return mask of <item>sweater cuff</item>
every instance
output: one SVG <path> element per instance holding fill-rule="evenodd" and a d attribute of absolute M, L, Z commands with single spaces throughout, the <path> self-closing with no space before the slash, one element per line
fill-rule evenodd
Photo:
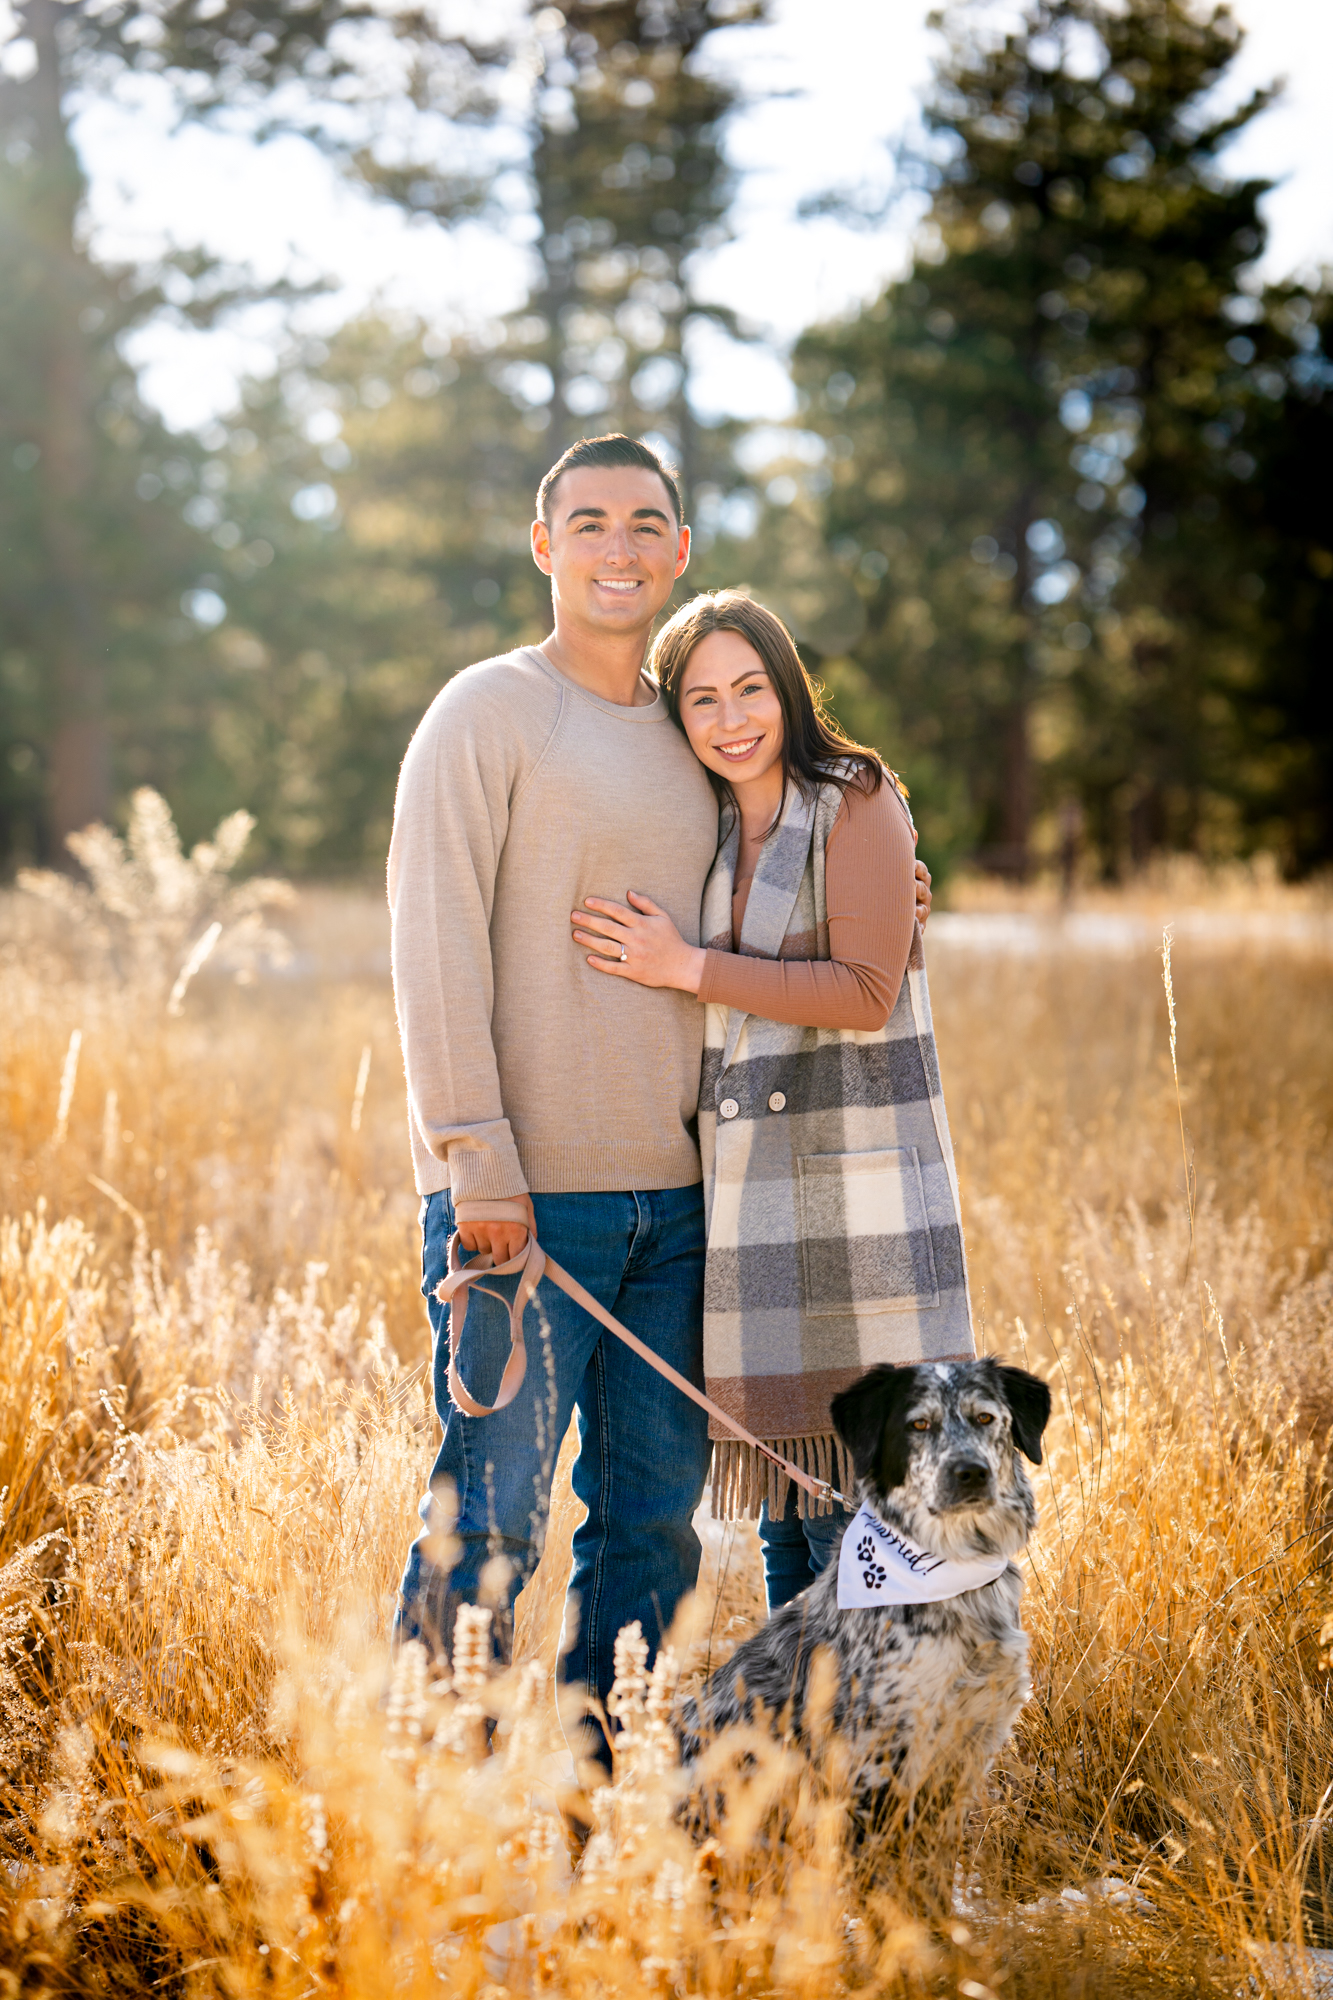
<path fill-rule="evenodd" d="M 458 1145 L 449 1147 L 450 1190 L 454 1201 L 515 1199 L 530 1192 L 513 1144 L 503 1149 Z"/>
<path fill-rule="evenodd" d="M 508 1197 L 502 1201 L 496 1198 L 484 1199 L 476 1197 L 453 1199 L 452 1204 L 456 1222 L 460 1224 L 476 1220 L 504 1220 L 526 1225 L 527 1218 L 522 1205 L 532 1197 Z M 499 1211 L 506 1207 L 514 1211 L 509 1216 L 502 1216 Z"/>
<path fill-rule="evenodd" d="M 724 967 L 725 960 L 728 955 L 714 949 L 705 948 L 705 963 L 696 994 L 697 1001 L 704 1005 L 713 1003 L 715 985 Z"/>

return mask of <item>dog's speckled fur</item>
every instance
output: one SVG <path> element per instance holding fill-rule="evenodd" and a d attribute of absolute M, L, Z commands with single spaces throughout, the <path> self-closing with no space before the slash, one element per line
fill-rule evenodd
<path fill-rule="evenodd" d="M 1011 1561 L 994 1583 L 939 1603 L 839 1610 L 836 1558 L 809 1589 L 784 1606 L 680 1710 L 676 1723 L 684 1762 L 691 1764 L 714 1733 L 762 1713 L 774 1730 L 802 1741 L 813 1657 L 821 1650 L 837 1672 L 828 1724 L 848 1745 L 858 1814 L 873 1816 L 889 1797 L 911 1800 L 925 1787 L 973 1790 L 1009 1734 L 1029 1693 L 1028 1642 L 1020 1621 L 1021 1577 Z M 1035 1501 L 1019 1453 L 1040 1464 L 1041 1437 L 1050 1413 L 1050 1391 L 1028 1373 L 989 1360 L 877 1367 L 833 1401 L 830 1415 L 856 1466 L 856 1496 L 918 1545 L 944 1557 L 1013 1556 L 1025 1545 L 1036 1521 Z"/>

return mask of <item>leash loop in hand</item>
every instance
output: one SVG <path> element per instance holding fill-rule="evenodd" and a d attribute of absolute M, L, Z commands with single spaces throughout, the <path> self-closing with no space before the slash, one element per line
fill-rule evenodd
<path fill-rule="evenodd" d="M 483 1417 L 506 1407 L 518 1392 L 527 1371 L 522 1319 L 527 1305 L 535 1293 L 547 1261 L 535 1238 L 530 1232 L 525 1248 L 514 1258 L 497 1266 L 489 1251 L 463 1265 L 459 1235 L 455 1232 L 448 1244 L 448 1276 L 436 1287 L 436 1299 L 449 1305 L 449 1348 L 448 1387 L 451 1398 L 468 1416 Z M 494 1405 L 485 1406 L 474 1399 L 461 1380 L 457 1364 L 458 1347 L 466 1315 L 468 1294 L 482 1273 L 497 1275 L 522 1275 L 512 1304 L 497 1292 L 479 1283 L 475 1288 L 498 1300 L 509 1312 L 511 1348 Z"/>

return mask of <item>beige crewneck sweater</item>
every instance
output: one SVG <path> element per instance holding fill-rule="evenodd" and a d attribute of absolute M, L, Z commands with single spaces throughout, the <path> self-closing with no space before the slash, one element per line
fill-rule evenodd
<path fill-rule="evenodd" d="M 570 934 L 569 914 L 588 894 L 621 898 L 633 887 L 668 910 L 685 940 L 698 944 L 702 888 L 716 850 L 718 808 L 706 775 L 659 697 L 645 707 L 620 707 L 587 692 L 559 672 L 538 648 L 524 648 L 461 671 L 442 689 L 411 740 L 400 774 L 388 871 L 394 989 L 404 1056 L 416 1186 L 425 1195 L 450 1186 L 456 1199 L 497 1199 L 532 1192 L 647 1190 L 691 1185 L 701 1178 L 695 1129 L 705 1011 L 691 995 L 606 978 L 592 971 Z"/>

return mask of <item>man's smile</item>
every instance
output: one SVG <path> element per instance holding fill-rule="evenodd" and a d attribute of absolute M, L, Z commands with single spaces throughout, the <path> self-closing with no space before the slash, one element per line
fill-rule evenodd
<path fill-rule="evenodd" d="M 642 587 L 643 579 L 633 578 L 598 578 L 594 580 L 599 588 L 623 594 L 630 594 Z"/>

